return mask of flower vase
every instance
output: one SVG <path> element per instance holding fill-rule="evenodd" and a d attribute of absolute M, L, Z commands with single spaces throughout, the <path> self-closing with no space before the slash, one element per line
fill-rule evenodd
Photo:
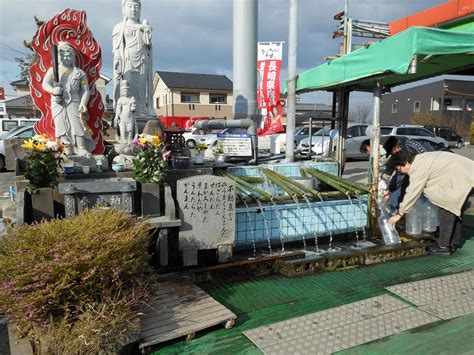
<path fill-rule="evenodd" d="M 55 218 L 54 210 L 54 206 L 53 187 L 45 187 L 43 188 L 39 188 L 36 192 L 31 194 L 32 216 L 33 221 L 37 222 L 41 222 L 44 218 L 46 220 L 51 220 Z"/>
<path fill-rule="evenodd" d="M 198 153 L 194 155 L 194 164 L 203 164 L 204 162 L 204 154 L 202 153 Z"/>
<path fill-rule="evenodd" d="M 160 194 L 161 190 L 160 188 L 160 184 L 154 183 L 141 183 L 141 199 L 142 217 L 156 217 L 161 216 L 161 201 Z"/>
<path fill-rule="evenodd" d="M 224 164 L 225 160 L 225 154 L 216 154 L 216 157 L 215 158 L 216 164 L 220 164 L 218 165 Z"/>

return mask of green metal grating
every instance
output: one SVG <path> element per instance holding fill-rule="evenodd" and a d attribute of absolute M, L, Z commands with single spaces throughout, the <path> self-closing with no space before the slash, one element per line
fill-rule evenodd
<path fill-rule="evenodd" d="M 463 248 L 450 257 L 432 256 L 387 263 L 343 272 L 331 272 L 298 278 L 287 278 L 280 276 L 261 278 L 254 278 L 246 281 L 216 284 L 209 283 L 199 285 L 216 299 L 237 314 L 237 322 L 235 327 L 229 330 L 219 328 L 194 340 L 170 345 L 159 350 L 159 354 L 238 354 L 260 354 L 260 351 L 241 333 L 246 330 L 352 302 L 387 293 L 384 287 L 392 285 L 461 271 L 474 269 L 474 239 L 467 241 Z M 466 236 L 474 237 L 474 229 L 466 229 Z"/>

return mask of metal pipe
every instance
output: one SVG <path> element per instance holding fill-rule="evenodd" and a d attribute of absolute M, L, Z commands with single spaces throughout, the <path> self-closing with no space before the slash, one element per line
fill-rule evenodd
<path fill-rule="evenodd" d="M 288 81 L 287 108 L 286 153 L 286 161 L 290 162 L 294 161 L 294 136 L 295 132 L 296 90 L 297 47 L 297 0 L 290 0 L 289 19 L 288 63 Z"/>
<path fill-rule="evenodd" d="M 310 116 L 309 123 L 309 145 L 308 158 L 311 158 L 312 152 L 312 122 L 313 118 L 311 117 Z"/>

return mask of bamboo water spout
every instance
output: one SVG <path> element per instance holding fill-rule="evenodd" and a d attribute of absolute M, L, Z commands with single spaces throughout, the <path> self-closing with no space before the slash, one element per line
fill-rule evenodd
<path fill-rule="evenodd" d="M 292 186 L 284 181 L 280 176 L 274 175 L 272 171 L 268 169 L 262 168 L 262 172 L 274 183 L 284 190 L 291 198 L 294 198 L 294 196 L 302 197 L 304 195 L 304 191 L 297 189 L 296 189 Z"/>
<path fill-rule="evenodd" d="M 347 186 L 344 186 L 335 181 L 332 180 L 328 178 L 323 175 L 318 174 L 316 171 L 310 171 L 306 170 L 308 174 L 320 180 L 330 186 L 341 192 L 343 194 L 347 196 L 351 193 L 355 193 L 355 191 L 353 190 L 347 189 Z"/>
<path fill-rule="evenodd" d="M 359 193 L 370 193 L 369 187 L 362 184 L 344 179 L 340 177 L 336 176 L 333 175 L 315 168 L 305 168 L 307 169 L 302 168 L 301 170 L 305 172 L 313 171 L 318 173 L 345 186 L 350 190 L 358 190 Z"/>
<path fill-rule="evenodd" d="M 308 194 L 313 196 L 314 197 L 318 197 L 320 196 L 320 192 L 314 189 L 308 187 L 303 184 L 288 177 L 280 174 L 276 172 L 269 169 L 266 169 L 268 173 L 272 174 L 278 177 L 289 184 L 293 185 L 300 190 L 304 192 L 304 194 Z"/>

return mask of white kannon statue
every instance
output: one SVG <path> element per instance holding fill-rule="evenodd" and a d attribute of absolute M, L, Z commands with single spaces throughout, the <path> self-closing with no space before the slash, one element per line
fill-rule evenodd
<path fill-rule="evenodd" d="M 114 128 L 118 126 L 119 128 L 120 134 L 116 139 L 121 143 L 131 143 L 134 138 L 137 133 L 138 135 L 136 121 L 134 115 L 136 108 L 136 103 L 134 97 L 129 97 L 129 87 L 127 81 L 121 81 L 121 96 L 118 100 L 116 106 L 114 124 Z"/>
<path fill-rule="evenodd" d="M 51 66 L 44 77 L 42 86 L 45 91 L 51 94 L 51 106 L 52 116 L 55 127 L 55 137 L 65 144 L 65 151 L 66 155 L 73 155 L 90 156 L 91 151 L 94 149 L 95 143 L 91 136 L 91 130 L 87 123 L 87 117 L 88 111 L 87 106 L 90 94 L 87 76 L 81 69 L 77 67 L 75 62 L 76 54 L 74 49 L 68 42 L 60 42 L 58 45 L 59 56 L 58 71 L 60 81 L 56 83 L 54 79 L 54 71 Z"/>
<path fill-rule="evenodd" d="M 120 95 L 120 84 L 124 79 L 129 85 L 130 96 L 135 98 L 136 103 L 135 118 L 150 118 L 155 116 L 153 105 L 152 90 L 153 71 L 152 52 L 151 33 L 152 29 L 146 20 L 140 23 L 140 17 L 141 5 L 140 0 L 122 0 L 122 5 L 123 21 L 115 26 L 113 30 L 114 80 L 114 105 L 117 105 Z"/>

